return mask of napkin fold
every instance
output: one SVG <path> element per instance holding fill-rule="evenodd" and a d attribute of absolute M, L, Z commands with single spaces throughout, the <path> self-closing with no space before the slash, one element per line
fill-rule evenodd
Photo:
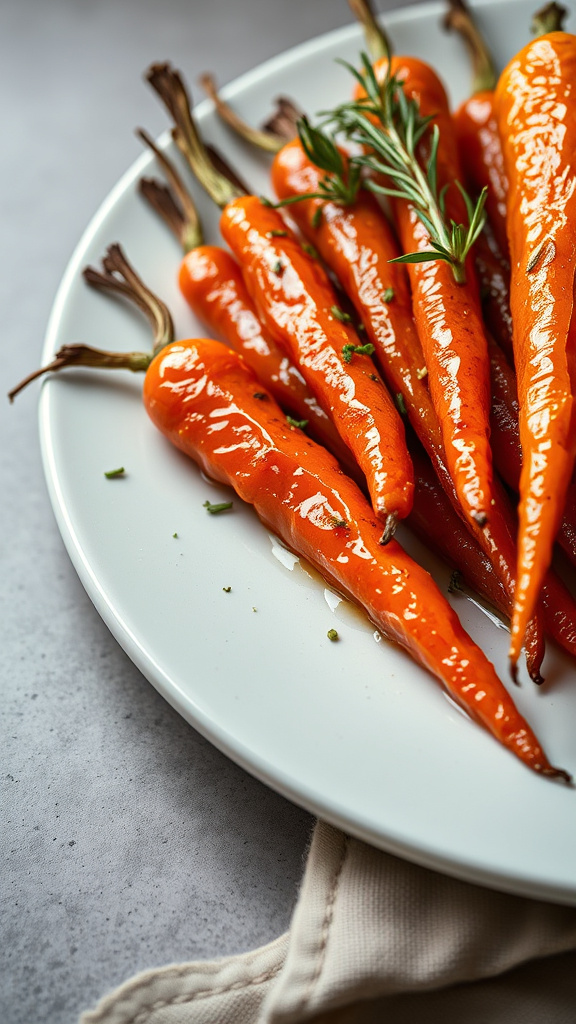
<path fill-rule="evenodd" d="M 308 1021 L 324 1024 L 411 1024 L 422 1019 L 431 1024 L 569 1024 L 576 1022 L 576 909 L 504 894 L 450 878 L 377 850 L 320 821 L 315 828 L 300 891 L 289 932 L 259 950 L 209 963 L 191 962 L 143 972 L 106 996 L 94 1010 L 83 1013 L 80 1024 L 297 1024 Z"/>

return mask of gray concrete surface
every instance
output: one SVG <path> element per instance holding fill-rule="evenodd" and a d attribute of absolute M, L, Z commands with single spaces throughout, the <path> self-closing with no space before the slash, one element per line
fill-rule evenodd
<path fill-rule="evenodd" d="M 134 667 L 110 635 L 82 589 L 57 532 L 43 479 L 37 430 L 37 388 L 30 389 L 13 408 L 0 402 L 2 485 L 1 575 L 2 741 L 2 912 L 0 1020 L 7 1024 L 70 1024 L 109 989 L 147 966 L 245 951 L 278 936 L 288 926 L 311 824 L 310 816 L 260 784 L 224 757 L 178 717 Z M 192 74 L 210 64 L 221 83 L 287 47 L 352 20 L 345 0 L 83 0 L 4 0 L 0 3 L 1 205 L 0 291 L 2 316 L 0 373 L 3 393 L 37 364 L 50 307 L 65 265 L 84 227 L 115 182 L 141 150 L 131 131 L 144 117 L 152 133 L 165 127 L 160 106 L 147 98 L 140 76 L 151 60 L 169 58 Z"/>

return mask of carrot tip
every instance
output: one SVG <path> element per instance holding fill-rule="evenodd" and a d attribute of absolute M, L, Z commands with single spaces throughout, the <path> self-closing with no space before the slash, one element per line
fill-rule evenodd
<path fill-rule="evenodd" d="M 519 686 L 518 673 L 518 668 L 516 660 L 510 660 L 509 666 L 509 670 L 510 674 L 512 680 L 515 685 Z"/>
<path fill-rule="evenodd" d="M 572 788 L 574 788 L 574 784 L 572 775 L 566 771 L 562 769 L 550 766 L 541 770 L 543 774 L 549 777 L 557 778 L 565 783 Z"/>
<path fill-rule="evenodd" d="M 394 534 L 399 521 L 398 517 L 395 513 L 391 513 L 387 516 L 384 530 L 380 538 L 379 542 L 382 546 L 388 544 Z"/>

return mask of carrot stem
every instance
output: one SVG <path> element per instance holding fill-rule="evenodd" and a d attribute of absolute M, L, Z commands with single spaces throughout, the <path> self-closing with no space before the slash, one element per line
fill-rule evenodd
<path fill-rule="evenodd" d="M 375 61 L 382 58 L 388 58 L 392 52 L 392 48 L 389 38 L 377 20 L 373 9 L 370 0 L 349 0 L 349 5 L 354 15 L 363 28 L 367 47 L 371 57 Z"/>
<path fill-rule="evenodd" d="M 84 279 L 93 287 L 122 295 L 138 307 L 147 317 L 152 327 L 154 338 L 153 352 L 155 353 L 175 339 L 175 333 L 172 318 L 166 305 L 144 283 L 127 259 L 121 247 L 117 244 L 113 244 L 108 249 L 102 263 L 102 270 L 99 271 L 92 267 L 86 267 L 83 272 Z"/>
<path fill-rule="evenodd" d="M 465 0 L 448 0 L 449 7 L 442 24 L 447 31 L 453 31 L 459 34 L 468 51 L 472 62 L 473 75 L 472 94 L 494 90 L 498 78 L 492 57 L 486 42 L 472 13 Z"/>
<path fill-rule="evenodd" d="M 278 152 L 286 142 L 295 135 L 295 121 L 290 122 L 286 115 L 290 108 L 298 114 L 294 105 L 289 101 L 280 98 L 277 109 L 267 124 L 263 129 L 254 128 L 240 117 L 222 98 L 219 93 L 213 76 L 208 72 L 200 76 L 199 82 L 213 103 L 219 116 L 232 130 L 235 134 L 251 145 L 265 152 L 274 154 Z"/>
<path fill-rule="evenodd" d="M 204 239 L 199 215 L 195 204 L 174 164 L 158 146 L 144 129 L 138 128 L 136 133 L 139 138 L 154 154 L 171 186 L 171 190 L 152 179 L 142 179 L 139 184 L 139 190 L 149 203 L 164 220 L 179 240 L 185 253 L 203 244 Z"/>
<path fill-rule="evenodd" d="M 553 0 L 547 4 L 533 15 L 531 26 L 532 35 L 538 36 L 557 31 L 562 31 L 565 19 L 568 14 L 568 10 Z"/>
<path fill-rule="evenodd" d="M 103 369 L 127 369 L 133 372 L 145 372 L 148 368 L 153 357 L 149 354 L 139 352 L 119 353 L 97 349 L 82 345 L 67 345 L 60 348 L 51 363 L 33 372 L 26 377 L 7 394 L 11 403 L 19 393 L 32 382 L 47 373 L 55 372 L 68 367 L 82 366 Z"/>

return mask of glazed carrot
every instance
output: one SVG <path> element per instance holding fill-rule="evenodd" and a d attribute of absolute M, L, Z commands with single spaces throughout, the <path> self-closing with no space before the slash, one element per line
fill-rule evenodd
<path fill-rule="evenodd" d="M 155 154 L 170 182 L 172 189 L 146 177 L 140 181 L 139 188 L 143 196 L 162 217 L 180 241 L 185 253 L 179 268 L 178 279 L 180 290 L 192 310 L 216 337 L 221 337 L 236 351 L 242 354 L 261 381 L 269 388 L 280 406 L 296 420 L 306 424 L 307 432 L 332 452 L 351 475 L 357 474 L 357 467 L 330 419 L 311 392 L 297 367 L 290 361 L 285 352 L 263 329 L 245 286 L 240 267 L 228 251 L 220 247 L 204 244 L 198 213 L 191 197 L 174 165 L 146 133 L 140 130 L 138 135 Z"/>
<path fill-rule="evenodd" d="M 378 175 L 379 184 L 371 183 L 389 196 L 411 282 L 414 315 L 426 361 L 431 396 L 442 427 L 447 463 L 465 513 L 483 524 L 489 519 L 492 496 L 492 465 L 489 438 L 489 367 L 479 294 L 469 251 L 482 226 L 482 201 L 474 208 L 454 183 L 462 180 L 453 125 L 444 88 L 433 68 L 414 57 L 378 58 L 372 67 L 366 58 L 352 103 L 341 105 L 334 113 L 334 123 L 368 151 L 363 163 Z M 388 51 L 387 41 L 382 37 L 382 50 Z"/>
<path fill-rule="evenodd" d="M 501 255 L 490 225 L 487 222 L 474 247 L 474 257 L 475 267 L 481 291 L 482 308 L 488 336 L 492 335 L 505 353 L 511 365 L 513 365 L 512 322 L 510 307 L 510 265 Z"/>
<path fill-rule="evenodd" d="M 386 636 L 403 646 L 417 662 L 436 676 L 460 705 L 528 766 L 543 774 L 566 778 L 565 773 L 550 766 L 535 736 L 515 707 L 491 665 L 462 628 L 456 616 L 428 574 L 409 558 L 394 539 L 384 549 L 379 543 L 380 529 L 366 500 L 330 457 L 310 440 L 288 430 L 271 396 L 265 404 L 253 398 L 256 380 L 237 354 L 208 339 L 172 344 L 154 359 L 145 377 L 144 403 L 154 423 L 175 445 L 198 462 L 211 477 L 232 486 L 243 500 L 252 504 L 261 520 L 295 551 L 309 560 L 330 582 L 359 602 Z M 208 432 L 205 425 L 217 422 L 221 430 Z"/>
<path fill-rule="evenodd" d="M 518 492 L 521 473 L 522 457 L 518 420 L 519 410 L 515 375 L 504 354 L 494 341 L 490 338 L 491 379 L 492 383 L 492 412 L 491 423 L 496 466 L 505 483 Z M 569 483 L 563 517 L 559 527 L 556 539 L 572 563 L 576 566 L 576 481 L 573 477 Z"/>
<path fill-rule="evenodd" d="M 520 406 L 520 433 L 523 455 L 519 513 L 518 568 L 510 656 L 512 664 L 516 660 L 526 624 L 537 599 L 549 563 L 576 455 L 576 412 L 573 395 L 576 384 L 576 327 L 573 316 L 573 296 L 576 261 L 573 228 L 576 211 L 576 178 L 573 167 L 576 156 L 576 114 L 571 96 L 576 68 L 576 37 L 565 33 L 553 33 L 530 42 L 504 70 L 497 89 L 496 101 L 509 189 L 507 226 L 511 257 L 511 300 L 514 348 Z"/>
<path fill-rule="evenodd" d="M 361 191 L 347 204 L 318 197 L 323 174 L 305 154 L 301 141 L 293 141 L 280 150 L 273 162 L 272 175 L 275 190 L 283 201 L 299 198 L 289 209 L 303 234 L 312 244 L 346 291 L 366 329 L 366 335 L 375 347 L 375 356 L 391 391 L 400 396 L 411 424 L 430 457 L 451 503 L 459 515 L 463 515 L 446 463 L 441 428 L 427 388 L 422 351 L 412 318 L 411 302 L 402 267 L 389 261 L 398 255 L 397 244 L 373 197 Z M 515 578 L 516 553 L 510 513 L 505 511 L 506 497 L 500 489 L 493 499 L 490 521 L 482 530 L 474 520 L 465 517 L 469 530 L 492 564 L 493 570 L 507 594 L 507 614 L 511 615 Z M 542 626 L 536 621 L 526 642 L 527 660 L 531 676 L 541 682 L 540 667 L 544 652 Z M 345 177 L 347 159 L 341 155 Z"/>
<path fill-rule="evenodd" d="M 338 299 L 325 272 L 313 257 L 305 253 L 279 213 L 254 196 L 242 196 L 213 166 L 193 124 L 187 93 L 180 76 L 167 65 L 153 65 L 146 76 L 167 107 L 176 123 L 175 139 L 208 193 L 222 208 L 221 232 L 241 264 L 246 285 L 266 329 L 287 351 L 300 370 L 320 403 L 330 414 L 343 441 L 347 444 L 365 475 L 374 510 L 384 524 L 383 543 L 391 537 L 397 522 L 408 514 L 412 503 L 413 475 L 400 416 L 368 357 L 373 347 L 362 344 L 338 304 Z"/>

